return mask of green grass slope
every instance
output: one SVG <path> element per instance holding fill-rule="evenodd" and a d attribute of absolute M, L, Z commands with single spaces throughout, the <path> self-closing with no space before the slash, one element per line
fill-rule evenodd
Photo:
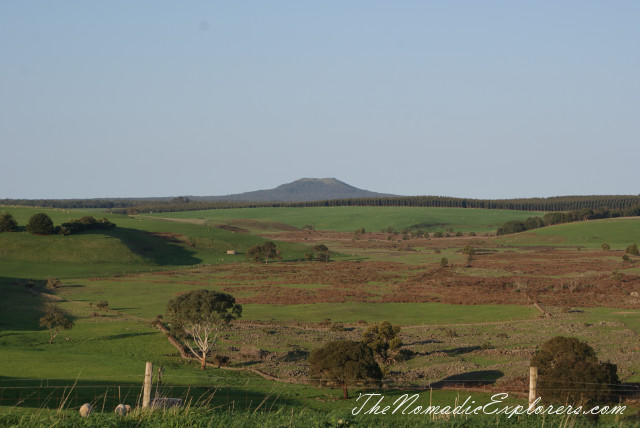
<path fill-rule="evenodd" d="M 250 247 L 265 241 L 263 237 L 214 228 L 200 222 L 179 222 L 150 217 L 134 218 L 128 216 L 107 214 L 100 211 L 80 210 L 68 210 L 14 207 L 0 207 L 0 213 L 9 212 L 15 217 L 20 227 L 24 227 L 32 215 L 43 212 L 51 217 L 55 225 L 87 215 L 97 218 L 105 217 L 118 226 L 114 230 L 86 232 L 69 236 L 51 235 L 47 236 L 31 235 L 26 232 L 0 233 L 0 275 L 15 278 L 41 279 L 51 276 L 65 277 L 100 276 L 203 264 L 214 264 L 246 261 L 244 254 Z M 300 244 L 279 242 L 278 247 L 282 253 L 283 260 L 300 260 L 310 248 Z M 234 250 L 239 254 L 227 255 L 227 250 Z"/>
<path fill-rule="evenodd" d="M 640 217 L 624 218 L 584 221 L 546 227 L 522 233 L 499 237 L 495 240 L 503 245 L 514 246 L 581 246 L 589 248 L 598 248 L 604 243 L 608 243 L 612 250 L 623 250 L 629 245 L 635 243 L 640 244 Z"/>
<path fill-rule="evenodd" d="M 501 210 L 451 208 L 405 207 L 309 207 L 307 208 L 249 208 L 154 214 L 153 216 L 180 219 L 201 219 L 212 224 L 224 224 L 231 223 L 235 220 L 254 220 L 265 223 L 283 223 L 300 228 L 305 225 L 312 225 L 319 230 L 353 231 L 362 227 L 369 231 L 379 231 L 390 226 L 398 230 L 410 227 L 417 227 L 427 231 L 443 231 L 449 228 L 462 231 L 487 232 L 496 230 L 498 226 L 507 221 L 524 219 L 541 214 L 536 212 Z"/>

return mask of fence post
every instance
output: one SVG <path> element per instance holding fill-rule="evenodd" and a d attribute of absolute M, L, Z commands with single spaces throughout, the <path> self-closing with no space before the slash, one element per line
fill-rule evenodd
<path fill-rule="evenodd" d="M 538 368 L 536 367 L 530 367 L 530 374 L 529 397 L 529 407 L 531 407 L 537 398 L 537 390 L 538 372 Z"/>
<path fill-rule="evenodd" d="M 151 389 L 152 385 L 153 367 L 153 362 L 146 362 L 145 374 L 143 388 L 143 397 L 142 408 L 148 408 L 150 403 Z"/>

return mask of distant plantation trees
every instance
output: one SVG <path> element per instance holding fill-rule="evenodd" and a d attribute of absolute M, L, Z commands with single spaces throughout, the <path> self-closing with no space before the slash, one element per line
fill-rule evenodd
<path fill-rule="evenodd" d="M 310 375 L 310 381 L 321 386 L 334 384 L 342 387 L 344 399 L 348 399 L 348 389 L 349 385 L 379 383 L 383 376 L 380 367 L 374 358 L 371 348 L 360 342 L 344 340 L 330 342 L 311 352 L 309 359 Z"/>
<path fill-rule="evenodd" d="M 26 226 L 27 231 L 32 234 L 37 234 L 46 235 L 54 233 L 54 227 L 53 223 L 51 219 L 47 214 L 43 213 L 39 213 L 32 216 L 29 220 Z"/>
<path fill-rule="evenodd" d="M 0 233 L 5 232 L 12 232 L 17 231 L 18 227 L 17 221 L 15 219 L 10 213 L 3 213 L 0 217 Z"/>
<path fill-rule="evenodd" d="M 541 217 L 531 217 L 523 222 L 517 220 L 506 222 L 497 229 L 498 236 L 531 230 L 542 227 L 578 221 L 634 216 L 640 215 L 640 206 L 634 206 L 623 210 L 612 210 L 606 207 L 600 207 L 595 210 L 588 208 L 565 212 L 550 212 Z"/>
<path fill-rule="evenodd" d="M 40 318 L 39 323 L 41 327 L 45 327 L 49 330 L 50 336 L 49 344 L 52 344 L 56 336 L 62 331 L 73 327 L 74 323 L 71 319 L 65 316 L 65 314 L 51 306 L 47 310 L 44 316 Z"/>
<path fill-rule="evenodd" d="M 250 248 L 246 253 L 246 257 L 251 259 L 256 262 L 263 262 L 268 263 L 269 260 L 281 258 L 281 253 L 276 247 L 275 243 L 268 241 L 260 245 L 256 245 Z"/>
<path fill-rule="evenodd" d="M 206 369 L 206 358 L 211 352 L 216 343 L 220 330 L 229 325 L 232 321 L 242 316 L 242 306 L 235 303 L 235 298 L 229 294 L 216 292 L 208 290 L 195 290 L 179 296 L 169 302 L 166 309 L 171 319 L 171 328 L 177 332 L 178 339 L 200 360 L 202 370 Z"/>
<path fill-rule="evenodd" d="M 593 348 L 587 344 L 577 339 L 557 336 L 542 344 L 532 357 L 531 366 L 538 367 L 539 378 L 538 383 L 538 392 L 544 401 L 549 402 L 570 403 L 576 405 L 590 404 L 610 399 L 615 385 L 619 383 L 617 372 L 617 365 L 599 362 Z"/>

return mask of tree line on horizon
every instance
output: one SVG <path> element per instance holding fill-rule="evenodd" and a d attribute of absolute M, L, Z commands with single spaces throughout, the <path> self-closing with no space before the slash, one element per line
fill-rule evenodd
<path fill-rule="evenodd" d="M 625 209 L 610 209 L 607 207 L 600 207 L 595 210 L 588 208 L 565 212 L 549 212 L 542 217 L 530 217 L 523 221 L 517 220 L 508 221 L 499 227 L 496 232 L 498 236 L 528 231 L 546 226 L 550 226 L 565 223 L 580 221 L 612 218 L 640 216 L 640 205 L 636 205 Z"/>
<path fill-rule="evenodd" d="M 122 214 L 133 215 L 142 213 L 163 212 L 194 211 L 216 209 L 282 207 L 331 207 L 350 206 L 391 207 L 428 207 L 453 208 L 498 209 L 529 211 L 560 212 L 579 211 L 585 209 L 596 211 L 603 208 L 616 211 L 624 211 L 640 205 L 640 195 L 595 195 L 591 196 L 563 196 L 543 198 L 489 199 L 479 199 L 438 196 L 383 197 L 323 200 L 306 202 L 250 202 L 228 201 L 195 201 L 183 196 L 174 198 L 142 199 L 39 199 L 35 200 L 25 199 L 0 199 L 0 205 L 64 208 L 103 208 L 114 214 Z"/>

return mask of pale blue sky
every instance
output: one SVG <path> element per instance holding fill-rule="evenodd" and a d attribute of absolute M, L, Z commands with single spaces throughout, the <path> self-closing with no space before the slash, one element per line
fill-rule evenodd
<path fill-rule="evenodd" d="M 239 1 L 218 2 L 110 1 L 6 1 L 0 1 L 0 198 L 47 198 L 218 195 L 268 188 L 303 177 L 335 177 L 357 187 L 388 193 L 496 198 L 588 194 L 638 194 L 638 162 L 640 150 L 640 2 L 635 1 Z"/>

